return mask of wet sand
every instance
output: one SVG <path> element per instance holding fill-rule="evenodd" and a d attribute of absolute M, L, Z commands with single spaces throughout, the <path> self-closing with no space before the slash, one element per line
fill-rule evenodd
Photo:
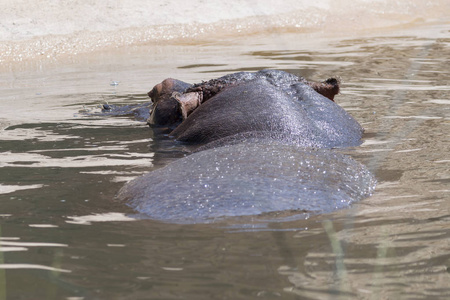
<path fill-rule="evenodd" d="M 203 41 L 216 42 L 223 39 L 262 33 L 275 34 L 287 32 L 322 33 L 330 37 L 337 36 L 362 35 L 367 30 L 372 31 L 377 29 L 396 28 L 422 22 L 442 21 L 447 18 L 446 12 L 450 10 L 450 3 L 444 0 L 432 1 L 387 1 L 345 0 L 333 1 L 325 0 L 313 1 L 285 0 L 277 2 L 266 0 L 252 0 L 229 2 L 195 0 L 191 1 L 168 0 L 164 1 L 118 0 L 56 2 L 47 0 L 36 2 L 8 0 L 2 4 L 0 15 L 0 70 L 7 70 L 31 61 L 52 62 L 65 58 L 72 58 L 84 53 L 92 53 L 137 45 L 152 45 L 170 42 L 174 44 L 197 43 Z"/>

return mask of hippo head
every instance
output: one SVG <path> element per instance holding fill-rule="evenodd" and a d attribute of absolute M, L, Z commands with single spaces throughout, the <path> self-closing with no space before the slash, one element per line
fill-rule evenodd
<path fill-rule="evenodd" d="M 288 85 L 299 83 L 303 83 L 309 86 L 318 93 L 333 101 L 335 96 L 339 91 L 340 80 L 334 78 L 330 78 L 322 82 L 310 82 L 301 77 L 296 76 L 282 71 L 272 70 L 264 70 L 257 72 L 240 72 L 223 76 L 223 77 L 192 85 L 176 79 L 169 78 L 154 86 L 148 94 L 154 104 L 147 122 L 150 126 L 168 126 L 174 128 L 189 116 L 199 105 L 220 93 L 225 89 L 257 79 L 264 79 L 269 81 L 272 85 L 286 89 Z"/>
<path fill-rule="evenodd" d="M 151 99 L 153 103 L 153 107 L 151 111 L 150 116 L 147 122 L 150 125 L 159 125 L 164 126 L 179 123 L 182 119 L 182 112 L 180 108 L 179 101 L 174 97 L 174 94 L 179 94 L 184 93 L 185 90 L 191 86 L 191 85 L 182 81 L 170 78 L 164 80 L 160 83 L 154 86 L 152 90 L 148 92 L 148 95 Z"/>

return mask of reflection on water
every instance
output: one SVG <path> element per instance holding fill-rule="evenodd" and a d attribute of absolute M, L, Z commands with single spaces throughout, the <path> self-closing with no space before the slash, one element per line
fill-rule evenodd
<path fill-rule="evenodd" d="M 98 214 L 83 216 L 69 216 L 66 218 L 71 219 L 66 221 L 68 223 L 74 224 L 78 224 L 91 225 L 91 222 L 108 222 L 129 221 L 134 221 L 135 219 L 127 216 L 121 213 L 106 213 L 102 214 Z"/>
<path fill-rule="evenodd" d="M 360 39 L 303 42 L 304 37 L 287 34 L 275 38 L 281 43 L 268 42 L 265 37 L 233 41 L 228 44 L 173 47 L 180 57 L 173 62 L 161 53 L 156 58 L 169 63 L 162 71 L 160 62 L 148 62 L 143 48 L 116 58 L 118 64 L 114 78 L 119 83 L 112 94 L 109 74 L 102 86 L 89 85 L 85 90 L 68 92 L 59 88 L 56 75 L 38 96 L 32 86 L 23 91 L 24 101 L 39 100 L 34 108 L 41 119 L 43 107 L 58 111 L 56 103 L 64 103 L 60 116 L 51 115 L 47 121 L 13 125 L 0 133 L 0 199 L 1 203 L 0 276 L 0 299 L 36 298 L 45 299 L 192 299 L 240 299 L 257 297 L 292 299 L 388 299 L 446 299 L 450 297 L 449 133 L 450 115 L 449 98 L 450 43 L 447 26 L 436 26 Z M 342 93 L 336 100 L 367 128 L 364 145 L 343 151 L 367 166 L 376 176 L 380 183 L 374 196 L 336 213 L 300 219 L 286 217 L 282 223 L 249 216 L 238 225 L 231 221 L 213 225 L 179 225 L 139 219 L 134 212 L 112 200 L 124 181 L 164 165 L 186 154 L 189 149 L 174 143 L 166 136 L 130 119 L 72 116 L 87 105 L 93 105 L 104 91 L 110 101 L 142 101 L 146 89 L 166 75 L 193 82 L 238 70 L 252 70 L 265 67 L 279 68 L 317 80 L 340 74 L 343 82 Z M 80 66 L 75 76 L 83 83 L 101 82 L 91 73 L 104 72 L 107 58 L 94 70 Z M 226 62 L 216 60 L 226 53 Z M 134 68 L 123 68 L 130 62 L 135 64 Z M 53 103 L 41 103 L 44 96 Z"/>

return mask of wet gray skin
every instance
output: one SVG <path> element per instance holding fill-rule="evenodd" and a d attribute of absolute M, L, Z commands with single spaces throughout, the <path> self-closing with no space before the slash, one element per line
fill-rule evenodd
<path fill-rule="evenodd" d="M 349 206 L 352 202 L 357 201 L 370 195 L 375 187 L 375 179 L 365 167 L 349 157 L 330 150 L 313 150 L 294 145 L 287 145 L 261 140 L 257 143 L 252 140 L 238 144 L 200 151 L 138 178 L 125 185 L 117 197 L 139 212 L 157 220 L 176 223 L 207 223 L 217 221 L 225 217 L 233 217 L 283 211 L 317 213 L 326 213 Z"/>
<path fill-rule="evenodd" d="M 240 72 L 226 75 L 217 79 L 213 79 L 192 85 L 172 78 L 169 78 L 156 85 L 148 94 L 154 104 L 147 122 L 151 126 L 168 126 L 174 128 L 190 114 L 194 110 L 202 104 L 228 88 L 233 88 L 237 85 L 244 84 L 253 81 L 261 80 L 265 81 L 273 87 L 282 92 L 289 94 L 292 86 L 301 83 L 310 87 L 324 96 L 333 101 L 335 95 L 339 93 L 339 80 L 334 78 L 330 78 L 323 82 L 310 82 L 305 79 L 283 71 L 275 70 L 263 70 L 256 72 Z M 188 97 L 189 107 L 188 112 L 186 112 L 186 101 Z M 295 101 L 301 99 L 294 95 L 291 100 Z M 180 94 L 183 94 L 185 99 L 181 100 Z M 240 99 L 244 99 L 240 94 Z"/>
<path fill-rule="evenodd" d="M 228 75 L 218 81 L 228 83 L 215 89 L 214 85 L 208 87 L 212 92 L 209 99 L 198 106 L 171 134 L 178 141 L 199 144 L 197 152 L 174 162 L 161 169 L 151 172 L 128 183 L 119 192 L 118 199 L 153 219 L 178 223 L 196 223 L 213 222 L 224 217 L 233 217 L 283 211 L 325 213 L 345 207 L 370 195 L 374 189 L 376 181 L 366 168 L 349 157 L 335 152 L 333 148 L 360 145 L 363 128 L 337 104 L 318 93 L 302 80 L 287 72 L 266 70 L 255 73 L 240 73 Z M 184 92 L 189 93 L 196 90 L 195 84 Z"/>
<path fill-rule="evenodd" d="M 282 88 L 275 86 L 265 79 L 257 79 L 233 86 L 228 87 L 201 105 L 170 134 L 179 141 L 191 143 L 207 143 L 233 135 L 249 132 L 272 132 L 310 142 L 312 146 L 324 148 L 354 146 L 359 145 L 363 131 L 362 127 L 338 105 L 321 95 L 305 84 L 297 83 Z"/>
<path fill-rule="evenodd" d="M 149 111 L 151 104 L 149 103 L 144 103 L 142 104 L 120 105 L 105 104 L 101 105 L 101 113 L 85 113 L 91 115 L 99 115 L 106 116 L 104 115 L 119 116 L 132 116 L 138 121 L 146 121 L 150 115 Z"/>

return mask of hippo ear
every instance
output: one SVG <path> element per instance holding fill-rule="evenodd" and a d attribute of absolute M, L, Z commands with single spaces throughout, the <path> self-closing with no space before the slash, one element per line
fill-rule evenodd
<path fill-rule="evenodd" d="M 165 99 L 171 97 L 172 93 L 175 92 L 184 93 L 186 89 L 187 89 L 192 85 L 190 84 L 176 79 L 170 78 L 168 78 L 154 86 L 152 90 L 148 92 L 148 96 L 151 98 L 153 103 L 158 103 L 161 99 Z"/>
<path fill-rule="evenodd" d="M 307 84 L 320 94 L 333 101 L 334 103 L 334 97 L 339 93 L 340 89 L 340 80 L 335 78 L 330 78 L 320 83 L 318 82 L 307 82 Z"/>
<path fill-rule="evenodd" d="M 154 126 L 168 126 L 176 124 L 182 121 L 182 118 L 180 110 L 178 101 L 172 97 L 162 99 L 156 103 L 155 103 L 153 108 L 147 121 L 147 124 Z"/>
<path fill-rule="evenodd" d="M 149 91 L 147 95 L 150 97 L 153 103 L 157 103 L 161 95 L 162 87 L 162 83 L 158 83 L 160 84 L 155 85 L 152 90 Z"/>
<path fill-rule="evenodd" d="M 187 118 L 201 103 L 202 94 L 197 92 L 193 92 L 182 94 L 178 92 L 174 92 L 172 95 L 172 98 L 176 99 L 179 105 L 179 109 L 181 113 L 182 117 L 183 120 L 188 119 Z"/>

